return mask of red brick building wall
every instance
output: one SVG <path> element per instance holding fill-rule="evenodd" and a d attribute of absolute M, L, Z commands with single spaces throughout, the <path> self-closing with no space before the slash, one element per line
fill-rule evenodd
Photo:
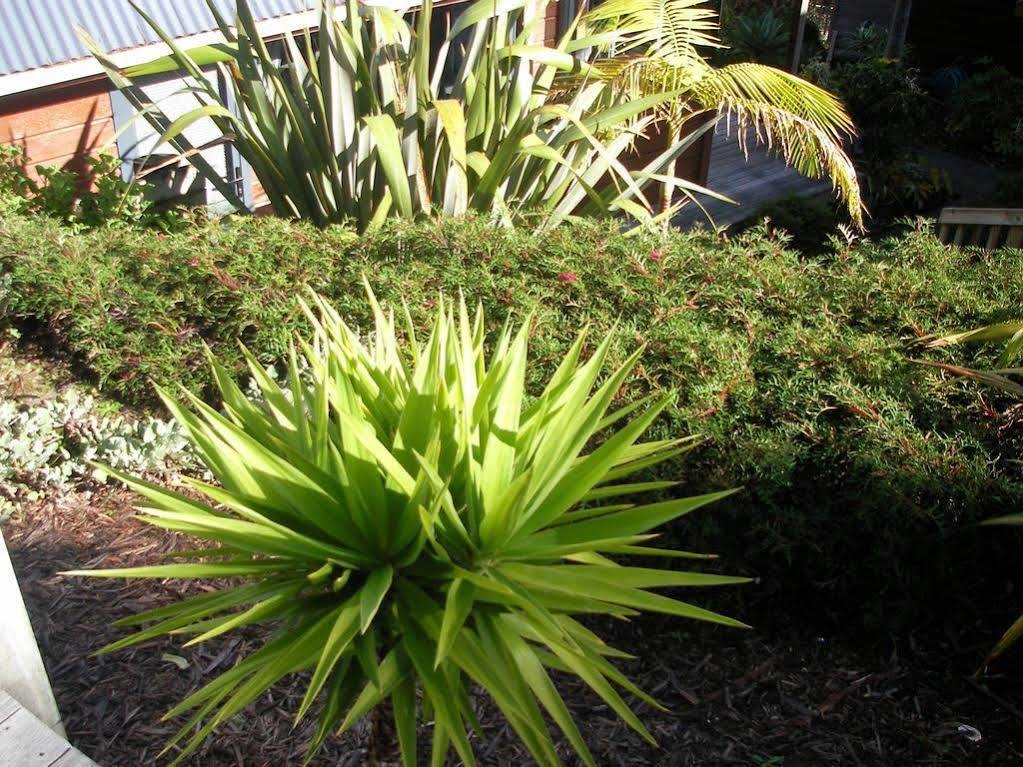
<path fill-rule="evenodd" d="M 85 169 L 83 158 L 110 147 L 115 131 L 110 94 L 110 86 L 105 77 L 88 81 L 62 85 L 0 99 L 0 143 L 24 147 L 30 173 L 38 165 L 55 165 L 81 171 Z M 679 159 L 678 173 L 700 183 L 705 182 L 709 157 L 711 138 L 709 134 Z M 654 131 L 649 138 L 642 142 L 628 162 L 629 167 L 642 167 L 664 148 L 664 135 Z M 560 33 L 558 2 L 551 2 L 544 11 L 540 27 L 546 44 L 555 44 Z M 253 178 L 253 196 L 255 200 L 265 199 L 257 180 Z"/>
<path fill-rule="evenodd" d="M 81 171 L 85 169 L 83 158 L 110 146 L 115 132 L 108 82 L 103 79 L 54 87 L 0 99 L 0 143 L 23 147 L 26 157 L 26 165 L 33 174 L 36 165 L 55 165 Z"/>

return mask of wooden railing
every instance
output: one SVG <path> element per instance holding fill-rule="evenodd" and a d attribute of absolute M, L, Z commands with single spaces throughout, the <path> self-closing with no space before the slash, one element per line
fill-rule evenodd
<path fill-rule="evenodd" d="M 938 219 L 938 235 L 941 242 L 959 245 L 979 245 L 990 251 L 999 247 L 1023 247 L 1023 208 L 984 208 L 946 207 L 941 212 Z"/>

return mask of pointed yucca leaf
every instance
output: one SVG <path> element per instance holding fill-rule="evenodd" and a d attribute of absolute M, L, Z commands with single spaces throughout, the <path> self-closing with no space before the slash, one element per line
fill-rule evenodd
<path fill-rule="evenodd" d="M 443 620 L 437 644 L 434 666 L 439 666 L 448 654 L 457 634 L 461 629 L 472 609 L 475 593 L 475 588 L 473 584 L 462 579 L 457 578 L 451 582 L 446 599 Z"/>
<path fill-rule="evenodd" d="M 386 566 L 375 569 L 370 572 L 365 584 L 360 591 L 360 633 L 365 633 L 369 628 L 387 593 L 391 586 L 394 574 L 393 568 Z"/>
<path fill-rule="evenodd" d="M 276 588 L 276 583 L 268 586 L 257 583 L 229 589 L 204 593 L 161 607 L 126 616 L 115 621 L 112 625 L 121 627 L 139 625 L 181 615 L 191 611 L 199 611 L 200 616 L 205 611 L 215 612 L 221 609 L 229 609 L 248 602 L 257 600 L 262 594 L 262 589 Z"/>
<path fill-rule="evenodd" d="M 637 535 L 614 538 L 600 539 L 590 539 L 563 544 L 542 545 L 536 546 L 532 542 L 525 548 L 512 548 L 506 551 L 504 557 L 506 561 L 529 561 L 548 562 L 563 559 L 581 553 L 592 551 L 600 552 L 613 551 L 624 545 L 633 545 L 647 542 L 657 536 L 651 535 Z"/>
<path fill-rule="evenodd" d="M 592 436 L 603 410 L 600 400 L 587 398 L 601 371 L 614 334 L 609 332 L 587 361 L 574 373 L 563 387 L 544 393 L 543 399 L 549 399 L 549 418 L 536 445 L 532 460 L 535 467 L 533 497 L 537 505 L 545 501 L 556 482 L 570 469 L 572 463 Z M 608 401 L 618 390 L 611 381 L 603 387 L 604 393 L 601 399 Z M 622 377 L 619 370 L 619 384 Z"/>
<path fill-rule="evenodd" d="M 477 636 L 472 631 L 467 630 L 460 633 L 455 640 L 453 651 L 449 656 L 450 662 L 456 664 L 487 691 L 531 752 L 538 757 L 546 751 L 545 741 L 549 741 L 549 737 L 533 701 L 513 694 L 506 683 L 505 671 Z M 425 594 L 407 582 L 402 584 L 403 598 L 411 620 L 419 624 L 430 638 L 436 640 L 440 632 L 441 611 Z M 438 756 L 435 750 L 433 756 L 435 764 Z"/>
<path fill-rule="evenodd" d="M 501 637 L 501 629 L 489 615 L 480 615 L 478 630 L 481 646 L 503 680 L 511 697 L 518 702 L 518 711 L 509 715 L 509 720 L 513 722 L 522 721 L 517 730 L 524 741 L 536 756 L 539 763 L 556 765 L 560 764 L 554 745 L 547 727 L 542 718 L 533 693 Z M 526 718 L 523 719 L 519 711 L 524 712 Z"/>
<path fill-rule="evenodd" d="M 616 504 L 599 505 L 590 507 L 582 508 L 568 512 L 553 521 L 548 527 L 554 527 L 571 524 L 588 519 L 604 516 L 611 513 L 635 508 L 637 504 L 631 503 L 620 503 Z"/>
<path fill-rule="evenodd" d="M 302 533 L 284 523 L 275 521 L 254 510 L 236 494 L 197 480 L 186 480 L 187 484 L 203 493 L 245 519 L 265 526 L 289 538 L 296 544 L 304 548 L 310 558 L 320 557 L 358 564 L 365 564 L 369 561 L 358 551 L 363 542 L 358 530 L 346 520 L 342 514 L 334 514 L 333 524 L 342 532 L 342 536 L 355 547 L 333 545 L 314 538 L 309 534 Z"/>
<path fill-rule="evenodd" d="M 181 564 L 173 564 L 100 570 L 80 570 L 62 571 L 59 575 L 115 578 L 186 579 L 220 578 L 268 574 L 296 569 L 296 561 L 262 560 L 250 560 L 245 562 Z"/>
<path fill-rule="evenodd" d="M 171 764 L 178 764 L 192 752 L 220 723 L 241 711 L 286 675 L 307 667 L 315 657 L 315 650 L 325 637 L 333 613 L 329 613 L 311 622 L 288 635 L 273 655 L 259 665 L 252 675 L 226 694 L 220 707 L 192 736 L 185 745 L 183 751 Z"/>
<path fill-rule="evenodd" d="M 581 502 L 589 502 L 622 496 L 667 489 L 678 486 L 679 482 L 675 481 L 652 481 L 646 482 L 633 483 L 614 485 L 604 485 L 594 488 L 579 498 Z"/>
<path fill-rule="evenodd" d="M 354 643 L 356 660 L 366 678 L 374 685 L 379 688 L 381 684 L 381 673 L 378 658 L 378 648 L 375 630 L 371 626 L 367 631 L 357 634 Z"/>
<path fill-rule="evenodd" d="M 208 514 L 199 515 L 166 511 L 142 507 L 148 524 L 197 536 L 216 541 L 256 554 L 263 554 L 279 557 L 284 561 L 291 559 L 300 562 L 309 555 L 310 548 L 302 541 L 296 541 L 293 535 L 280 533 L 269 526 Z M 346 567 L 358 567 L 357 563 L 339 556 L 336 561 Z"/>
<path fill-rule="evenodd" d="M 208 641 L 223 634 L 242 626 L 278 618 L 283 614 L 296 608 L 294 599 L 300 588 L 294 587 L 260 602 L 241 613 L 227 618 L 185 643 L 183 647 L 188 647 Z"/>
<path fill-rule="evenodd" d="M 603 548 L 602 550 L 609 554 L 618 554 L 636 556 L 650 556 L 672 558 L 711 560 L 717 559 L 717 555 L 659 548 L 630 545 L 623 545 Z"/>
<path fill-rule="evenodd" d="M 697 438 L 692 438 L 659 443 L 640 443 L 635 445 L 623 455 L 621 459 L 614 469 L 608 471 L 604 478 L 604 483 L 609 483 L 633 475 L 642 470 L 659 464 L 682 455 L 690 451 L 699 444 L 701 440 Z"/>
<path fill-rule="evenodd" d="M 210 700 L 219 701 L 246 678 L 262 665 L 276 659 L 294 640 L 294 635 L 282 634 L 271 640 L 257 651 L 242 659 L 234 666 L 186 697 L 167 711 L 161 719 L 166 721 L 190 711 L 203 708 Z"/>
<path fill-rule="evenodd" d="M 987 519 L 979 523 L 981 525 L 1011 525 L 1016 526 L 1023 525 L 1023 513 L 1000 516 Z"/>
<path fill-rule="evenodd" d="M 586 585 L 604 581 L 613 585 L 643 589 L 663 587 L 728 585 L 750 582 L 750 578 L 744 578 L 706 573 L 674 571 L 669 570 L 619 566 L 579 565 L 537 566 L 509 563 L 502 567 L 503 571 L 515 577 L 521 577 L 553 587 L 565 589 L 576 583 L 582 592 Z"/>
<path fill-rule="evenodd" d="M 717 623 L 738 628 L 750 628 L 746 624 L 716 613 L 686 603 L 629 586 L 627 578 L 622 582 L 605 577 L 584 575 L 571 572 L 581 566 L 569 566 L 534 568 L 514 563 L 506 563 L 500 570 L 510 578 L 522 584 L 527 588 L 551 588 L 641 610 L 666 613 L 672 615 Z M 746 579 L 730 579 L 715 581 L 716 576 L 705 576 L 710 583 L 742 582 Z M 536 623 L 535 617 L 531 615 L 531 619 Z"/>
<path fill-rule="evenodd" d="M 393 454 L 386 446 L 381 443 L 368 425 L 355 419 L 349 414 L 338 410 L 338 416 L 344 429 L 350 432 L 364 449 L 375 459 L 379 467 L 385 471 L 388 477 L 394 481 L 403 492 L 411 493 L 415 486 L 415 480 L 403 466 L 395 458 Z"/>
<path fill-rule="evenodd" d="M 302 719 L 339 662 L 347 652 L 358 632 L 360 608 L 353 597 L 340 610 L 323 648 L 305 695 L 296 715 L 296 722 Z"/>
<path fill-rule="evenodd" d="M 634 659 L 635 656 L 623 651 L 618 650 L 608 645 L 595 633 L 576 620 L 568 616 L 561 616 L 561 620 L 566 629 L 576 640 L 580 645 L 590 651 L 609 658 Z M 506 616 L 506 621 L 513 621 L 512 617 Z"/>
<path fill-rule="evenodd" d="M 505 626 L 499 633 L 500 638 L 506 645 L 514 660 L 514 665 L 552 718 L 568 739 L 585 764 L 595 767 L 595 762 L 568 709 L 553 683 L 534 652 L 518 633 Z"/>
<path fill-rule="evenodd" d="M 619 717 L 649 743 L 657 744 L 651 734 L 598 669 L 595 662 L 600 657 L 595 654 L 588 656 L 564 645 L 554 636 L 550 635 L 543 627 L 530 620 L 531 626 L 549 649 L 570 671 L 576 675 L 604 700 Z"/>
<path fill-rule="evenodd" d="M 480 533 L 484 548 L 501 539 L 508 529 L 518 523 L 516 519 L 509 519 L 508 513 L 513 507 L 507 500 L 515 481 L 516 438 L 520 421 L 526 366 L 526 341 L 529 324 L 525 324 L 504 358 L 502 366 L 492 368 L 489 378 L 498 382 L 493 390 L 492 398 L 496 405 L 491 416 L 486 440 L 482 446 L 483 452 L 479 490 L 486 514 L 481 522 Z M 484 396 L 485 383 L 479 395 Z"/>
<path fill-rule="evenodd" d="M 465 726 L 455 702 L 455 697 L 443 674 L 435 669 L 433 663 L 434 650 L 416 626 L 406 625 L 403 637 L 403 645 L 422 683 L 425 695 L 430 699 L 436 718 L 448 733 L 457 752 L 465 765 L 475 765 L 475 759 L 465 731 Z"/>
<path fill-rule="evenodd" d="M 114 625 L 137 625 L 141 623 L 156 622 L 149 626 L 101 648 L 95 654 L 100 655 L 118 651 L 160 637 L 189 626 L 206 617 L 219 612 L 248 604 L 260 598 L 277 592 L 281 587 L 278 582 L 272 581 L 267 583 L 215 592 L 183 601 L 164 608 L 159 608 L 133 616 L 134 623 L 119 621 Z"/>
<path fill-rule="evenodd" d="M 353 703 L 358 693 L 362 675 L 354 670 L 350 659 L 344 658 L 330 678 L 324 703 L 318 720 L 315 734 L 311 740 L 303 763 L 304 767 L 312 760 L 328 736 L 337 729 L 345 712 Z"/>
<path fill-rule="evenodd" d="M 561 616 L 568 614 L 584 615 L 588 614 L 609 616 L 621 619 L 639 616 L 640 612 L 634 609 L 588 597 L 539 587 L 529 590 L 533 601 L 549 614 Z M 506 608 L 514 608 L 521 607 L 522 599 L 509 593 L 480 590 L 477 596 L 477 601 L 484 604 L 500 605 Z"/>
<path fill-rule="evenodd" d="M 416 687 L 415 682 L 410 676 L 397 685 L 391 696 L 392 709 L 402 762 L 406 765 L 414 765 L 418 763 L 416 705 Z"/>
<path fill-rule="evenodd" d="M 1023 634 L 1023 615 L 1021 615 L 1006 631 L 989 654 L 985 662 L 990 662 L 1001 655 L 1008 649 L 1018 641 Z"/>
<path fill-rule="evenodd" d="M 703 506 L 732 495 L 735 491 L 724 491 L 715 493 L 663 502 L 618 512 L 595 519 L 562 526 L 533 534 L 521 540 L 531 546 L 561 545 L 642 534 L 660 525 L 689 513 Z"/>
<path fill-rule="evenodd" d="M 669 403 L 669 399 L 665 396 L 642 415 L 614 435 L 565 474 L 549 493 L 548 499 L 533 512 L 521 529 L 526 534 L 546 526 L 584 498 L 605 476 L 625 449 L 632 445 Z"/>
<path fill-rule="evenodd" d="M 584 645 L 586 659 L 592 664 L 595 669 L 611 682 L 626 692 L 659 711 L 666 712 L 667 708 L 641 689 L 604 657 L 605 653 L 601 650 L 592 648 Z"/>
<path fill-rule="evenodd" d="M 336 520 L 326 511 L 336 504 L 337 485 L 333 478 L 317 470 L 313 464 L 297 457 L 285 460 L 244 430 L 219 414 L 190 394 L 192 405 L 203 416 L 201 420 L 168 397 L 164 397 L 165 404 L 183 425 L 194 442 L 202 447 L 202 458 L 229 490 L 239 491 L 265 505 L 282 507 L 300 515 L 318 512 L 314 519 L 324 525 L 324 532 L 333 536 L 341 536 Z"/>
<path fill-rule="evenodd" d="M 337 732 L 343 734 L 392 693 L 395 688 L 408 676 L 411 670 L 411 665 L 404 651 L 397 648 L 390 651 L 384 659 L 379 663 L 377 680 L 366 685 L 348 710 Z"/>

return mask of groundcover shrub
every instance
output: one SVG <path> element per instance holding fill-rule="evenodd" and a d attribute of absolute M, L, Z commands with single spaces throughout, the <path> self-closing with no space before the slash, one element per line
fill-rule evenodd
<path fill-rule="evenodd" d="M 248 399 L 228 372 L 214 362 L 223 415 L 193 396 L 188 404 L 164 399 L 218 485 L 186 481 L 213 505 L 127 475 L 117 475 L 145 498 L 144 520 L 224 547 L 178 555 L 182 563 L 71 573 L 101 577 L 239 579 L 234 583 L 120 621 L 139 630 L 104 649 L 109 652 L 166 635 L 190 635 L 190 646 L 250 625 L 271 623 L 277 630 L 264 645 L 168 712 L 190 715 L 167 748 L 183 744 L 172 764 L 180 764 L 213 730 L 291 673 L 313 672 L 297 718 L 322 699 L 311 756 L 331 731 L 345 732 L 379 704 L 390 703 L 404 765 L 417 765 L 417 688 L 422 690 L 423 720 L 433 720 L 432 764 L 441 765 L 452 747 L 466 766 L 476 764 L 467 730 L 481 731 L 469 695 L 473 683 L 485 689 L 539 765 L 561 765 L 542 712 L 550 716 L 587 766 L 596 764 L 547 670 L 573 673 L 634 729 L 653 743 L 653 738 L 615 688 L 654 704 L 611 663 L 622 656 L 576 618 L 599 615 L 624 619 L 648 610 L 739 627 L 742 623 L 647 589 L 735 584 L 744 579 L 705 573 L 619 565 L 611 556 L 701 558 L 689 553 L 649 547 L 650 531 L 727 494 L 721 493 L 637 505 L 620 500 L 664 485 L 631 483 L 632 475 L 690 448 L 686 437 L 640 443 L 639 438 L 671 398 L 666 391 L 625 406 L 615 401 L 641 352 L 605 374 L 610 334 L 586 357 L 587 331 L 581 332 L 535 400 L 524 397 L 530 324 L 514 332 L 508 323 L 487 352 L 483 315 L 440 302 L 428 337 L 418 337 L 411 324 L 402 345 L 393 312 L 386 312 L 368 295 L 376 318 L 367 344 L 326 303 L 313 297 L 314 310 L 303 307 L 316 332 L 301 344 L 305 376 L 294 349 L 289 356 L 289 381 L 283 388 L 256 362 L 249 368 L 262 397 Z"/>
<path fill-rule="evenodd" d="M 807 259 L 758 228 L 725 242 L 706 234 L 672 234 L 663 240 L 623 235 L 603 225 L 570 225 L 538 238 L 470 220 L 388 225 L 369 237 L 270 219 L 237 219 L 164 236 L 117 230 L 73 233 L 48 222 L 10 216 L 0 221 L 0 258 L 10 277 L 9 312 L 26 327 L 45 331 L 57 348 L 73 355 L 112 394 L 131 401 L 149 401 L 149 380 L 213 393 L 202 345 L 208 343 L 232 375 L 244 371 L 239 338 L 266 364 L 286 359 L 290 333 L 307 328 L 296 299 L 305 285 L 328 297 L 353 327 L 369 328 L 373 314 L 360 288 L 363 273 L 384 301 L 405 300 L 418 327 L 428 322 L 439 293 L 463 287 L 470 306 L 481 301 L 492 323 L 533 310 L 537 327 L 527 381 L 533 395 L 572 343 L 574 329 L 589 321 L 599 339 L 618 321 L 608 356 L 619 364 L 638 343 L 646 349 L 621 394 L 623 402 L 670 388 L 675 397 L 651 428 L 653 438 L 701 433 L 706 444 L 647 479 L 684 479 L 687 493 L 746 487 L 680 528 L 746 574 L 760 576 L 762 585 L 741 590 L 746 597 L 783 593 L 787 601 L 874 625 L 895 626 L 972 610 L 976 579 L 1012 565 L 1010 541 L 980 534 L 969 525 L 1021 503 L 1020 429 L 998 415 L 999 395 L 986 393 L 982 404 L 968 382 L 942 383 L 936 371 L 912 363 L 913 354 L 989 368 L 995 352 L 972 348 L 968 354 L 906 349 L 912 338 L 1011 319 L 1023 273 L 1023 253 L 1005 249 L 987 258 L 978 250 L 946 249 L 923 227 L 876 243 L 862 242 Z"/>

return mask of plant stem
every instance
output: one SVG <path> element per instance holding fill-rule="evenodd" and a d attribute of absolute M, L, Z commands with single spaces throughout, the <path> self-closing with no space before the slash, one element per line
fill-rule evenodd
<path fill-rule="evenodd" d="M 665 120 L 664 124 L 667 135 L 666 147 L 670 148 L 678 141 L 680 131 L 676 124 L 671 120 Z M 660 208 L 661 212 L 667 211 L 671 206 L 674 193 L 674 186 L 668 183 L 664 183 L 662 187 L 661 203 Z M 678 158 L 673 158 L 667 165 L 663 171 L 664 175 L 668 177 L 675 177 Z M 668 225 L 667 219 L 664 225 Z"/>
<path fill-rule="evenodd" d="M 387 762 L 391 761 L 389 757 L 393 755 L 396 735 L 393 729 L 389 703 L 385 702 L 376 706 L 371 713 L 371 726 L 366 761 L 367 767 L 381 767 Z"/>

